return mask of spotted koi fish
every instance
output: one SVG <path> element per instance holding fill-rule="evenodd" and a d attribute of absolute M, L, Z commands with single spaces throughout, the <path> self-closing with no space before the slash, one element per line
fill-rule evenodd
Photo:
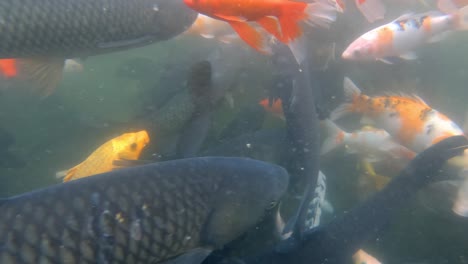
<path fill-rule="evenodd" d="M 432 108 L 420 98 L 416 96 L 391 95 L 372 97 L 362 94 L 360 90 L 349 78 L 345 78 L 344 83 L 344 91 L 347 102 L 343 104 L 333 111 L 331 115 L 332 120 L 338 119 L 349 113 L 355 113 L 363 115 L 363 122 L 385 130 L 399 143 L 408 148 L 418 153 L 424 150 L 434 144 L 446 138 L 457 135 L 463 135 L 462 129 L 445 115 Z"/>
<path fill-rule="evenodd" d="M 465 7 L 452 14 L 443 14 L 435 12 L 420 14 L 406 14 L 389 23 L 374 29 L 364 34 L 351 43 L 345 50 L 342 55 L 342 59 L 351 60 L 367 61 L 380 60 L 384 62 L 391 63 L 388 59 L 392 57 L 398 57 L 408 60 L 416 59 L 417 57 L 414 53 L 415 50 L 426 43 L 435 42 L 442 39 L 450 32 L 456 30 L 468 30 L 468 7 Z"/>

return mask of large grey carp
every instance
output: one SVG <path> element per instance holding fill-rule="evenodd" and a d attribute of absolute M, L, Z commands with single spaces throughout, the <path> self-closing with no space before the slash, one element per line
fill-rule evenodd
<path fill-rule="evenodd" d="M 289 175 L 283 168 L 259 161 L 239 158 L 206 157 L 164 162 L 110 172 L 65 183 L 3 200 L 0 205 L 0 264 L 35 263 L 157 263 L 176 257 L 187 258 L 191 264 L 201 262 L 211 251 L 234 239 L 258 222 L 266 211 L 273 208 L 287 188 Z"/>
<path fill-rule="evenodd" d="M 0 34 L 2 38 L 0 42 L 0 58 L 18 58 L 27 59 L 15 62 L 9 61 L 0 61 L 0 67 L 6 77 L 13 77 L 17 74 L 24 79 L 28 79 L 39 85 L 44 94 L 48 94 L 58 82 L 65 58 L 77 58 L 146 45 L 173 37 L 185 31 L 196 19 L 197 14 L 184 5 L 183 1 L 179 0 L 0 0 Z"/>

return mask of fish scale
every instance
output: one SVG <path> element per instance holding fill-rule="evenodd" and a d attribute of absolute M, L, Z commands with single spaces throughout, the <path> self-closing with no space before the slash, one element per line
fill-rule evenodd
<path fill-rule="evenodd" d="M 1 263 L 39 263 L 43 261 L 53 263 L 57 262 L 76 263 L 93 263 L 92 259 L 113 260 L 117 263 L 143 262 L 149 261 L 153 246 L 159 249 L 160 254 L 155 260 L 161 259 L 176 255 L 185 247 L 189 247 L 199 242 L 200 237 L 192 236 L 187 240 L 187 234 L 200 233 L 202 224 L 200 220 L 208 215 L 209 211 L 205 205 L 210 197 L 204 194 L 212 186 L 202 186 L 198 185 L 197 192 L 191 194 L 184 192 L 182 197 L 175 196 L 168 191 L 160 190 L 161 194 L 175 199 L 169 200 L 170 204 L 151 206 L 149 197 L 131 191 L 145 188 L 141 182 L 128 182 L 112 186 L 113 192 L 122 194 L 128 200 L 128 206 L 121 207 L 109 196 L 105 186 L 88 186 L 81 191 L 78 197 L 73 197 L 65 191 L 52 190 L 45 195 L 59 197 L 63 200 L 74 201 L 72 207 L 66 207 L 63 201 L 57 200 L 49 204 L 43 204 L 39 201 L 16 201 L 10 205 L 5 205 L 3 209 L 6 213 L 2 227 L 13 226 L 12 231 L 4 228 L 0 231 L 0 239 L 8 241 L 0 259 Z M 184 213 L 177 215 L 195 220 L 189 230 L 167 215 L 176 200 L 182 204 L 185 199 L 191 200 L 194 206 L 188 207 Z M 128 236 L 136 219 L 135 212 L 131 212 L 130 208 L 138 209 L 146 204 L 146 215 L 140 215 L 141 219 L 147 219 L 156 216 L 157 221 L 143 221 L 150 226 L 140 224 L 136 229 L 144 229 L 132 232 L 142 232 L 141 237 L 133 239 Z M 197 185 L 193 177 L 179 177 L 176 185 Z M 28 230 L 46 230 L 47 236 L 28 232 L 23 234 L 24 227 Z M 41 244 L 50 244 L 52 248 L 60 248 L 59 252 L 54 252 L 47 246 L 44 251 L 36 245 Z M 37 213 L 46 207 L 52 208 L 51 213 L 46 215 Z M 116 219 L 115 215 L 121 212 L 125 212 L 124 208 L 128 212 L 123 214 L 122 224 Z M 164 227 L 172 230 L 176 229 L 181 232 L 172 233 L 164 231 Z M 34 210 L 27 210 L 15 211 L 14 208 L 37 208 Z M 162 229 L 161 236 L 152 230 L 156 227 Z M 169 187 L 169 181 L 163 181 L 162 186 Z M 156 191 L 146 193 L 157 197 Z M 173 241 L 167 246 L 167 240 Z M 40 237 L 40 239 L 34 239 L 30 237 Z M 162 227 L 156 224 L 162 223 Z M 66 221 L 67 218 L 73 221 Z M 110 234 L 115 232 L 115 236 Z"/>
<path fill-rule="evenodd" d="M 173 9 L 175 16 L 180 15 L 181 21 L 195 19 L 195 15 L 181 8 L 171 7 L 173 4 L 159 0 L 75 0 L 71 1 L 65 0 L 0 0 L 0 34 L 3 38 L 0 42 L 0 57 L 6 58 L 17 57 L 51 56 L 62 57 L 91 55 L 130 46 L 146 44 L 156 40 L 166 39 L 183 31 L 190 23 L 185 24 L 182 22 L 175 25 L 160 23 L 161 12 L 167 11 L 166 6 Z M 164 27 L 180 27 L 173 32 Z"/>
<path fill-rule="evenodd" d="M 210 251 L 232 240 L 254 225 L 271 206 L 273 202 L 277 202 L 287 188 L 288 176 L 284 169 L 262 162 L 237 158 L 210 158 L 206 157 L 165 162 L 119 170 L 60 184 L 0 201 L 0 264 L 60 263 L 156 263 L 199 249 Z"/>

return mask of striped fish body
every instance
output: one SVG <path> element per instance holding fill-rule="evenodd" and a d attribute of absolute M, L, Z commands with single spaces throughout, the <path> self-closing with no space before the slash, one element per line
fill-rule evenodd
<path fill-rule="evenodd" d="M 161 0 L 24 0 L 0 0 L 0 34 L 3 38 L 0 42 L 0 58 L 18 58 L 44 56 L 66 58 L 93 55 L 132 47 L 145 45 L 160 40 L 164 40 L 181 33 L 192 24 L 196 17 L 196 13 L 185 7 L 182 1 Z"/>
<path fill-rule="evenodd" d="M 0 264 L 23 263 L 157 263 L 197 248 L 211 249 L 229 242 L 257 222 L 273 201 L 277 201 L 287 188 L 288 176 L 282 168 L 257 161 L 233 158 L 197 158 L 160 163 L 126 169 L 77 180 L 7 199 L 1 204 L 0 231 Z"/>

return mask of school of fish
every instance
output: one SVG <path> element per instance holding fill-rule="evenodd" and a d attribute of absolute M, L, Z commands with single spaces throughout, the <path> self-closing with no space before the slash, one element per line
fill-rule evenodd
<path fill-rule="evenodd" d="M 273 219 L 281 242 L 295 236 L 294 221 L 283 223 L 280 204 L 287 204 L 288 199 L 300 200 L 299 213 L 307 195 L 299 199 L 287 187 L 296 183 L 286 154 L 299 155 L 289 141 L 291 123 L 311 121 L 291 118 L 297 98 L 284 96 L 286 88 L 280 85 L 257 97 L 249 95 L 250 105 L 237 106 L 230 89 L 217 87 L 213 79 L 223 77 L 213 58 L 206 58 L 188 67 L 188 76 L 181 76 L 182 88 L 140 116 L 108 134 L 96 148 L 87 150 L 82 162 L 73 161 L 56 170 L 57 185 L 3 199 L 0 203 L 3 212 L 0 218 L 0 263 L 190 263 L 199 264 L 208 260 L 212 252 L 221 252 Z M 282 50 L 287 49 L 298 70 L 284 69 L 279 75 L 310 74 L 309 62 L 322 48 L 311 43 L 332 30 L 335 22 L 357 10 L 370 27 L 344 43 L 326 42 L 326 64 L 319 69 L 324 72 L 340 62 L 355 66 L 383 63 L 388 68 L 419 61 L 421 50 L 454 34 L 468 34 L 468 0 L 180 0 L 87 1 L 83 0 L 0 0 L 0 93 L 27 87 L 27 94 L 42 99 L 51 96 L 60 85 L 64 73 L 78 76 L 86 72 L 86 57 L 132 49 L 172 39 L 189 42 L 191 38 L 202 37 L 205 41 L 214 40 L 222 47 L 242 47 L 261 54 L 268 61 L 282 60 Z M 404 169 L 422 161 L 417 159 L 427 151 L 441 159 L 452 154 L 429 152 L 434 148 L 453 139 L 466 140 L 464 127 L 437 109 L 442 109 L 436 100 L 425 100 L 416 94 L 393 91 L 375 94 L 364 84 L 362 88 L 350 78 L 337 76 L 342 86 L 337 107 L 320 117 L 321 145 L 317 149 L 317 160 L 332 160 L 343 149 L 346 157 L 356 156 L 356 195 L 372 204 L 372 194 L 384 196 L 399 188 L 401 195 L 411 195 L 434 180 L 421 176 L 401 188 L 407 175 L 418 170 Z M 447 162 L 458 174 L 455 184 L 452 179 L 431 187 L 449 201 L 448 212 L 468 218 L 468 150 Z M 325 198 L 325 175 L 320 172 L 315 198 L 310 202 L 307 223 L 315 223 L 315 231 L 322 215 L 333 214 L 332 205 Z M 368 252 L 363 242 L 357 246 L 346 246 L 345 259 L 356 264 L 378 264 L 383 263 Z M 216 131 L 214 117 L 224 104 L 236 110 L 241 118 L 228 121 L 222 132 Z M 6 134 L 0 157 L 6 168 L 25 167 L 9 150 L 13 140 Z M 263 129 L 267 113 L 275 118 L 269 122 L 283 129 Z M 116 73 L 137 79 L 141 77 L 130 68 Z M 401 12 L 397 18 L 389 18 L 389 7 L 396 7 Z M 329 233 L 341 235 L 351 227 L 342 225 Z M 220 53 L 215 61 L 224 65 L 232 62 Z M 133 61 L 142 68 L 152 67 L 152 61 Z M 298 91 L 299 81 L 293 80 L 290 94 Z M 427 11 L 421 12 L 406 12 L 416 6 Z M 310 238 L 304 234 L 300 243 L 308 244 Z M 434 170 L 440 171 L 442 160 L 437 160 Z M 463 152 L 466 146 L 459 146 L 450 150 Z M 337 57 L 335 47 L 343 47 Z M 324 234 L 323 241 L 334 240 Z M 199 157 L 213 154 L 224 157 Z M 308 144 L 302 151 L 310 152 Z"/>

